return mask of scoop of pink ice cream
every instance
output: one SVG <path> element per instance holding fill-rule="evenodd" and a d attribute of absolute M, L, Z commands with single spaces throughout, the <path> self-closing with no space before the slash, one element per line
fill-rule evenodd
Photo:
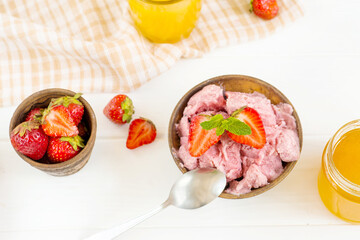
<path fill-rule="evenodd" d="M 190 98 L 186 107 L 184 111 L 183 115 L 187 116 L 191 116 L 198 113 L 205 111 L 217 111 L 224 110 L 226 104 L 223 93 L 223 89 L 220 87 L 216 85 L 209 85 L 207 86 L 206 86 L 201 90 L 195 94 Z"/>
<path fill-rule="evenodd" d="M 199 157 L 199 168 L 216 168 L 218 164 L 218 162 L 220 162 L 221 157 L 221 153 L 219 150 L 218 145 L 214 144 L 216 145 L 211 146 L 204 154 Z"/>
<path fill-rule="evenodd" d="M 264 96 L 264 95 L 257 92 L 251 93 L 231 92 L 227 91 L 225 94 L 227 98 L 226 103 L 226 111 L 230 114 L 236 110 L 242 107 L 246 106 L 255 109 L 259 114 L 263 122 L 264 126 L 276 125 L 276 117 L 273 110 L 272 106 L 271 101 Z"/>
<path fill-rule="evenodd" d="M 189 134 L 190 124 L 188 117 L 184 116 L 180 119 L 180 121 L 176 126 L 177 132 L 180 137 L 188 137 Z"/>
<path fill-rule="evenodd" d="M 267 178 L 262 172 L 260 168 L 255 164 L 254 164 L 249 167 L 249 168 L 246 173 L 246 176 L 240 181 L 230 181 L 229 186 L 226 190 L 226 192 L 231 194 L 236 195 L 244 194 L 250 192 L 252 188 L 256 188 L 264 186 L 268 184 Z"/>
<path fill-rule="evenodd" d="M 256 149 L 249 146 L 243 145 L 241 147 L 241 151 L 243 166 L 244 176 L 246 175 L 249 167 L 254 164 L 258 166 L 263 174 L 267 177 L 268 181 L 271 181 L 275 179 L 283 172 L 283 168 L 281 159 L 279 155 L 273 146 L 268 143 L 261 149 Z"/>
<path fill-rule="evenodd" d="M 195 169 L 199 167 L 198 163 L 198 159 L 196 157 L 192 157 L 189 152 L 188 141 L 188 137 L 181 137 L 180 140 L 180 147 L 177 153 L 178 157 L 181 159 L 184 166 L 186 168 L 189 170 L 191 170 Z"/>
<path fill-rule="evenodd" d="M 242 169 L 240 152 L 240 148 L 241 144 L 235 142 L 230 139 L 227 134 L 224 134 L 221 138 L 218 147 L 221 153 L 222 157 L 221 161 L 219 162 L 217 166 L 221 166 L 221 168 L 226 175 L 227 179 L 227 181 L 230 181 L 238 178 L 241 177 L 242 173 Z"/>
<path fill-rule="evenodd" d="M 279 104 L 275 106 L 273 105 L 274 110 L 276 117 L 277 125 L 280 126 L 285 126 L 286 128 L 296 130 L 296 123 L 295 119 L 292 114 L 293 113 L 293 109 L 291 106 L 291 105 L 284 103 L 279 103 Z"/>
<path fill-rule="evenodd" d="M 288 129 L 283 129 L 283 130 L 280 134 L 277 140 L 276 148 L 283 162 L 290 162 L 295 161 L 300 157 L 300 153 L 299 151 L 295 151 L 294 149 L 298 149 L 300 148 L 298 134 L 294 130 Z"/>
<path fill-rule="evenodd" d="M 214 167 L 225 173 L 228 182 L 235 179 L 241 177 L 242 171 L 240 152 L 240 148 L 241 144 L 239 144 L 233 141 L 226 135 L 223 135 L 218 143 L 212 146 L 202 155 L 198 159 L 198 161 L 195 161 L 196 158 L 192 157 L 188 152 L 183 152 L 184 149 L 182 144 L 180 148 L 178 153 L 179 158 L 183 160 L 184 166 L 190 170 L 198 167 L 201 168 Z"/>

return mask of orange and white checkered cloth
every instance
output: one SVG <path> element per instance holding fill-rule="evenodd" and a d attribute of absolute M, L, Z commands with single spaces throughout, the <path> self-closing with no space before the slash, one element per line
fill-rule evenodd
<path fill-rule="evenodd" d="M 242 42 L 262 37 L 267 35 L 279 27 L 283 26 L 303 15 L 302 9 L 295 0 L 278 0 L 279 9 L 279 16 L 269 21 L 265 21 L 249 13 L 249 0 L 203 0 L 201 14 L 196 26 L 189 38 L 175 44 L 153 44 L 146 40 L 134 27 L 130 15 L 127 0 L 3 0 L 0 4 L 0 106 L 4 106 L 17 104 L 23 99 L 34 92 L 46 88 L 55 87 L 66 88 L 78 92 L 88 93 L 93 92 L 126 92 L 136 88 L 173 66 L 181 58 L 191 58 L 198 57 L 214 48 Z"/>

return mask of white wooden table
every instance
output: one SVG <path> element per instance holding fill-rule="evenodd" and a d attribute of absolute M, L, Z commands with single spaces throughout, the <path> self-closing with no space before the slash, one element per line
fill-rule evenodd
<path fill-rule="evenodd" d="M 323 147 L 331 135 L 343 124 L 360 117 L 359 79 L 360 67 L 360 1 L 310 0 L 304 2 L 305 16 L 264 39 L 216 50 L 200 59 L 183 60 L 173 68 L 137 90 L 128 94 L 133 99 L 137 115 L 151 119 L 157 125 L 158 135 L 155 143 L 133 150 L 125 148 L 128 126 L 117 126 L 106 119 L 102 113 L 103 108 L 114 94 L 83 94 L 91 104 L 97 116 L 98 126 L 97 139 L 90 161 L 80 172 L 68 177 L 53 177 L 29 166 L 17 156 L 8 139 L 8 125 L 15 107 L 0 108 L 0 239 L 80 239 L 139 215 L 162 203 L 166 199 L 173 182 L 181 175 L 171 157 L 167 141 L 168 122 L 173 108 L 184 93 L 197 83 L 212 77 L 225 74 L 239 74 L 250 75 L 265 80 L 279 89 L 291 100 L 301 118 L 304 134 L 304 144 L 300 160 L 289 176 L 275 188 L 257 197 L 240 200 L 217 199 L 209 205 L 197 210 L 184 210 L 171 207 L 122 235 L 117 239 L 250 239 L 317 239 L 321 237 L 335 239 L 358 239 L 360 227 L 346 223 L 335 217 L 323 206 L 317 191 L 317 175 L 319 171 Z"/>

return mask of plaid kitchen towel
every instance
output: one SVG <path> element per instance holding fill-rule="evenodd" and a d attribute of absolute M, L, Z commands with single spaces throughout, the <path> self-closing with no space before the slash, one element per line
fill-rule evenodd
<path fill-rule="evenodd" d="M 45 88 L 56 87 L 65 88 L 84 93 L 97 92 L 126 92 L 135 89 L 171 67 L 181 58 L 191 58 L 198 57 L 214 48 L 256 39 L 267 35 L 279 27 L 283 26 L 303 15 L 302 9 L 295 0 L 278 0 L 279 9 L 279 15 L 270 21 L 263 20 L 249 13 L 249 0 L 203 0 L 200 17 L 190 37 L 175 44 L 155 44 L 148 41 L 135 29 L 129 11 L 127 0 L 3 0 L 0 4 L 0 106 L 5 106 L 17 104 L 23 99 L 34 92 Z"/>

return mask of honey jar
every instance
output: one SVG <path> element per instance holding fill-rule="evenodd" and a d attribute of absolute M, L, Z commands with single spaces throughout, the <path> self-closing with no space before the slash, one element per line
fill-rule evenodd
<path fill-rule="evenodd" d="M 328 142 L 324 150 L 322 158 L 322 165 L 320 173 L 318 177 L 318 188 L 321 199 L 330 212 L 346 221 L 354 223 L 360 223 L 360 120 L 355 120 L 341 127 Z"/>
<path fill-rule="evenodd" d="M 174 43 L 189 36 L 193 29 L 199 16 L 201 7 L 201 0 L 128 0 L 130 8 L 131 15 L 138 30 L 149 40 L 156 43 Z"/>

